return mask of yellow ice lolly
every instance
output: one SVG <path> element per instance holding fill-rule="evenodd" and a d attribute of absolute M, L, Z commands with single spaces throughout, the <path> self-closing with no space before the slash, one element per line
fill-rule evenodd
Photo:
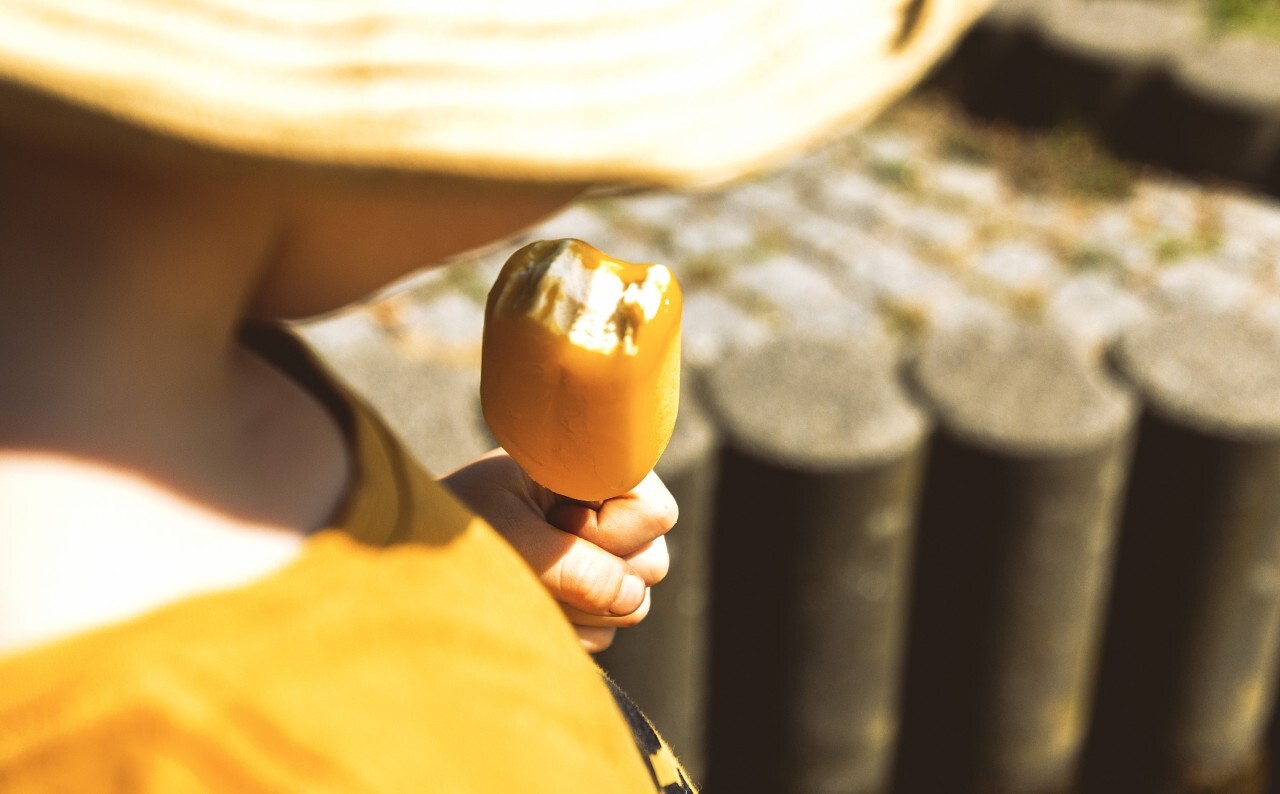
<path fill-rule="evenodd" d="M 666 266 L 633 264 L 613 259 L 578 239 L 533 242 L 513 254 L 501 271 L 487 301 L 482 354 L 481 393 L 484 416 L 496 439 L 535 481 L 559 495 L 587 502 L 601 501 L 629 491 L 653 468 L 670 439 L 678 407 L 682 294 L 676 279 Z"/>

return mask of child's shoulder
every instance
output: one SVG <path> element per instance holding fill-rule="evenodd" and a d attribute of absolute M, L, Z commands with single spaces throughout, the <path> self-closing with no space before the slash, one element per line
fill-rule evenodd
<path fill-rule="evenodd" d="M 0 456 L 0 502 L 6 505 L 0 545 L 0 653 L 131 616 L 191 594 L 250 581 L 294 558 L 301 541 L 298 536 L 235 519 L 183 498 L 134 473 L 75 458 L 46 454 L 7 452 Z"/>

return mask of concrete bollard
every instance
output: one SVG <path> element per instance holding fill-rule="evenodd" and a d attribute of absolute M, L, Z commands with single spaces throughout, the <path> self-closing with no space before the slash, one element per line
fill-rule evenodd
<path fill-rule="evenodd" d="M 960 40 L 954 50 L 928 79 L 929 83 L 941 87 L 960 98 L 970 112 L 978 116 L 999 118 L 1008 117 L 1017 109 L 1024 109 L 1034 88 L 1034 76 L 1021 69 L 1009 68 L 1011 63 L 1024 63 L 1043 46 L 1042 38 L 1035 33 L 1033 25 L 1036 13 L 1043 13 L 1039 7 L 1028 2 L 1006 2 L 995 4 Z"/>
<path fill-rule="evenodd" d="M 652 592 L 651 612 L 640 625 L 619 632 L 613 646 L 596 659 L 643 710 L 676 753 L 694 781 L 701 781 L 705 772 L 705 749 L 709 634 L 710 544 L 717 447 L 714 428 L 697 402 L 692 374 L 685 372 L 678 418 L 671 441 L 656 469 L 678 502 L 681 514 L 676 528 L 666 537 L 672 564 L 667 577 Z"/>
<path fill-rule="evenodd" d="M 1063 96 L 1057 121 L 1088 120 L 1110 137 L 1124 124 L 1127 106 L 1153 82 L 1159 83 L 1172 62 L 1199 45 L 1204 37 L 1204 24 L 1200 14 L 1182 6 L 1126 0 L 1109 0 L 1102 3 L 1077 1 L 1052 5 L 1041 21 L 1047 41 L 1040 90 L 1042 94 Z"/>
<path fill-rule="evenodd" d="M 1048 328 L 1012 325 L 949 335 L 927 341 L 914 368 L 916 386 L 940 423 L 931 448 L 918 536 L 900 751 L 894 791 L 913 794 L 942 792 L 1069 792 L 1086 728 L 1133 415 L 1133 401 Z"/>
<path fill-rule="evenodd" d="M 1189 119 L 1189 132 L 1181 130 L 1177 136 L 1168 136 L 1168 127 L 1161 131 L 1162 136 L 1178 138 L 1192 151 L 1183 156 L 1192 161 L 1195 168 L 1211 171 L 1214 175 L 1265 186 L 1267 166 L 1271 158 L 1280 154 L 1280 41 L 1270 41 L 1262 36 L 1223 36 L 1178 64 L 1178 75 L 1194 105 L 1203 105 L 1210 96 L 1231 109 L 1219 114 L 1220 118 L 1215 126 L 1210 119 Z"/>
<path fill-rule="evenodd" d="M 1117 365 L 1146 401 L 1121 542 L 1086 780 L 1090 792 L 1261 791 L 1260 750 L 1274 699 L 1280 623 L 1280 338 L 1240 317 L 1187 315 L 1159 319 L 1128 334 L 1117 347 Z"/>
<path fill-rule="evenodd" d="M 1120 155 L 1194 174 L 1258 183 L 1262 182 L 1267 158 L 1271 154 L 1269 119 L 1248 108 L 1215 95 L 1191 89 L 1173 72 L 1161 72 L 1136 90 L 1104 130 L 1107 139 Z"/>
<path fill-rule="evenodd" d="M 1199 44 L 1202 34 L 1200 17 L 1186 8 L 1120 0 L 1099 3 L 1076 0 L 1002 0 L 976 28 L 960 50 L 957 66 L 966 73 L 960 82 L 967 106 L 980 114 L 1012 118 L 1020 123 L 1041 126 L 1084 120 L 1107 129 L 1133 93 L 1179 53 Z"/>
<path fill-rule="evenodd" d="M 708 406 L 725 437 L 716 502 L 713 581 L 713 634 L 708 791 L 877 792 L 886 787 L 897 729 L 897 702 L 909 563 L 927 420 L 900 389 L 893 353 L 844 341 L 783 338 L 720 362 L 707 373 Z"/>

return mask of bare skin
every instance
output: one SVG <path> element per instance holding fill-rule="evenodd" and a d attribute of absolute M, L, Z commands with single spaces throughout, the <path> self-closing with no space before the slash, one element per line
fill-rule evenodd
<path fill-rule="evenodd" d="M 675 500 L 653 472 L 630 492 L 604 502 L 598 511 L 564 500 L 532 481 L 504 451 L 498 449 L 444 477 L 444 483 L 475 511 L 484 515 L 522 554 L 546 587 L 557 598 L 587 651 L 597 652 L 610 646 L 618 629 L 641 622 L 649 611 L 649 588 L 665 578 L 669 563 L 664 534 L 677 522 L 678 510 Z M 546 516 L 546 521 L 528 521 L 528 515 Z M 546 532 L 546 522 L 560 531 Z"/>
<path fill-rule="evenodd" d="M 249 581 L 283 565 L 298 552 L 303 532 L 324 526 L 346 491 L 351 463 L 342 436 L 329 415 L 307 392 L 236 344 L 236 332 L 246 320 L 307 316 L 337 308 L 416 268 L 506 236 L 571 201 L 582 186 L 524 185 L 451 179 L 357 180 L 208 159 L 121 157 L 113 152 L 76 151 L 26 134 L 0 131 L 0 339 L 0 581 L 0 653 L 129 616 L 189 594 Z M 675 519 L 664 487 L 636 497 L 646 529 L 618 528 L 627 542 L 560 546 L 561 558 L 547 558 L 550 507 L 533 500 L 524 514 L 504 507 L 495 523 L 543 575 L 557 565 L 597 579 L 543 577 L 592 650 L 606 644 L 614 627 L 643 618 L 647 595 L 619 616 L 620 586 L 630 572 L 652 585 L 665 571 L 665 547 L 655 543 Z M 473 498 L 473 507 L 486 517 L 494 501 Z"/>

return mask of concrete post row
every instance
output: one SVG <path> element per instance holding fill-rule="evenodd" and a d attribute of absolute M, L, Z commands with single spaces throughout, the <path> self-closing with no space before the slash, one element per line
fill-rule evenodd
<path fill-rule="evenodd" d="M 1140 393 L 1145 404 L 1121 544 L 1084 790 L 1101 792 L 1260 791 L 1264 733 L 1274 705 L 1280 622 L 1280 339 L 1235 317 L 1202 315 L 1163 318 L 1126 336 L 1116 350 L 1117 366 Z"/>
<path fill-rule="evenodd" d="M 1133 413 L 1132 399 L 1091 365 L 1079 359 L 1065 340 L 1045 328 L 1011 326 L 937 338 L 926 344 L 914 369 L 917 388 L 936 416 L 939 428 L 932 445 L 915 563 L 902 743 L 895 790 L 899 792 L 1065 792 L 1071 790 L 1088 718 L 1111 569 L 1116 520 L 1123 491 Z"/>
<path fill-rule="evenodd" d="M 892 353 L 847 342 L 782 339 L 759 350 L 722 361 L 707 374 L 708 405 L 725 434 L 715 515 L 709 791 L 876 792 L 887 786 L 898 725 L 897 707 L 913 527 L 928 423 L 900 388 Z"/>

